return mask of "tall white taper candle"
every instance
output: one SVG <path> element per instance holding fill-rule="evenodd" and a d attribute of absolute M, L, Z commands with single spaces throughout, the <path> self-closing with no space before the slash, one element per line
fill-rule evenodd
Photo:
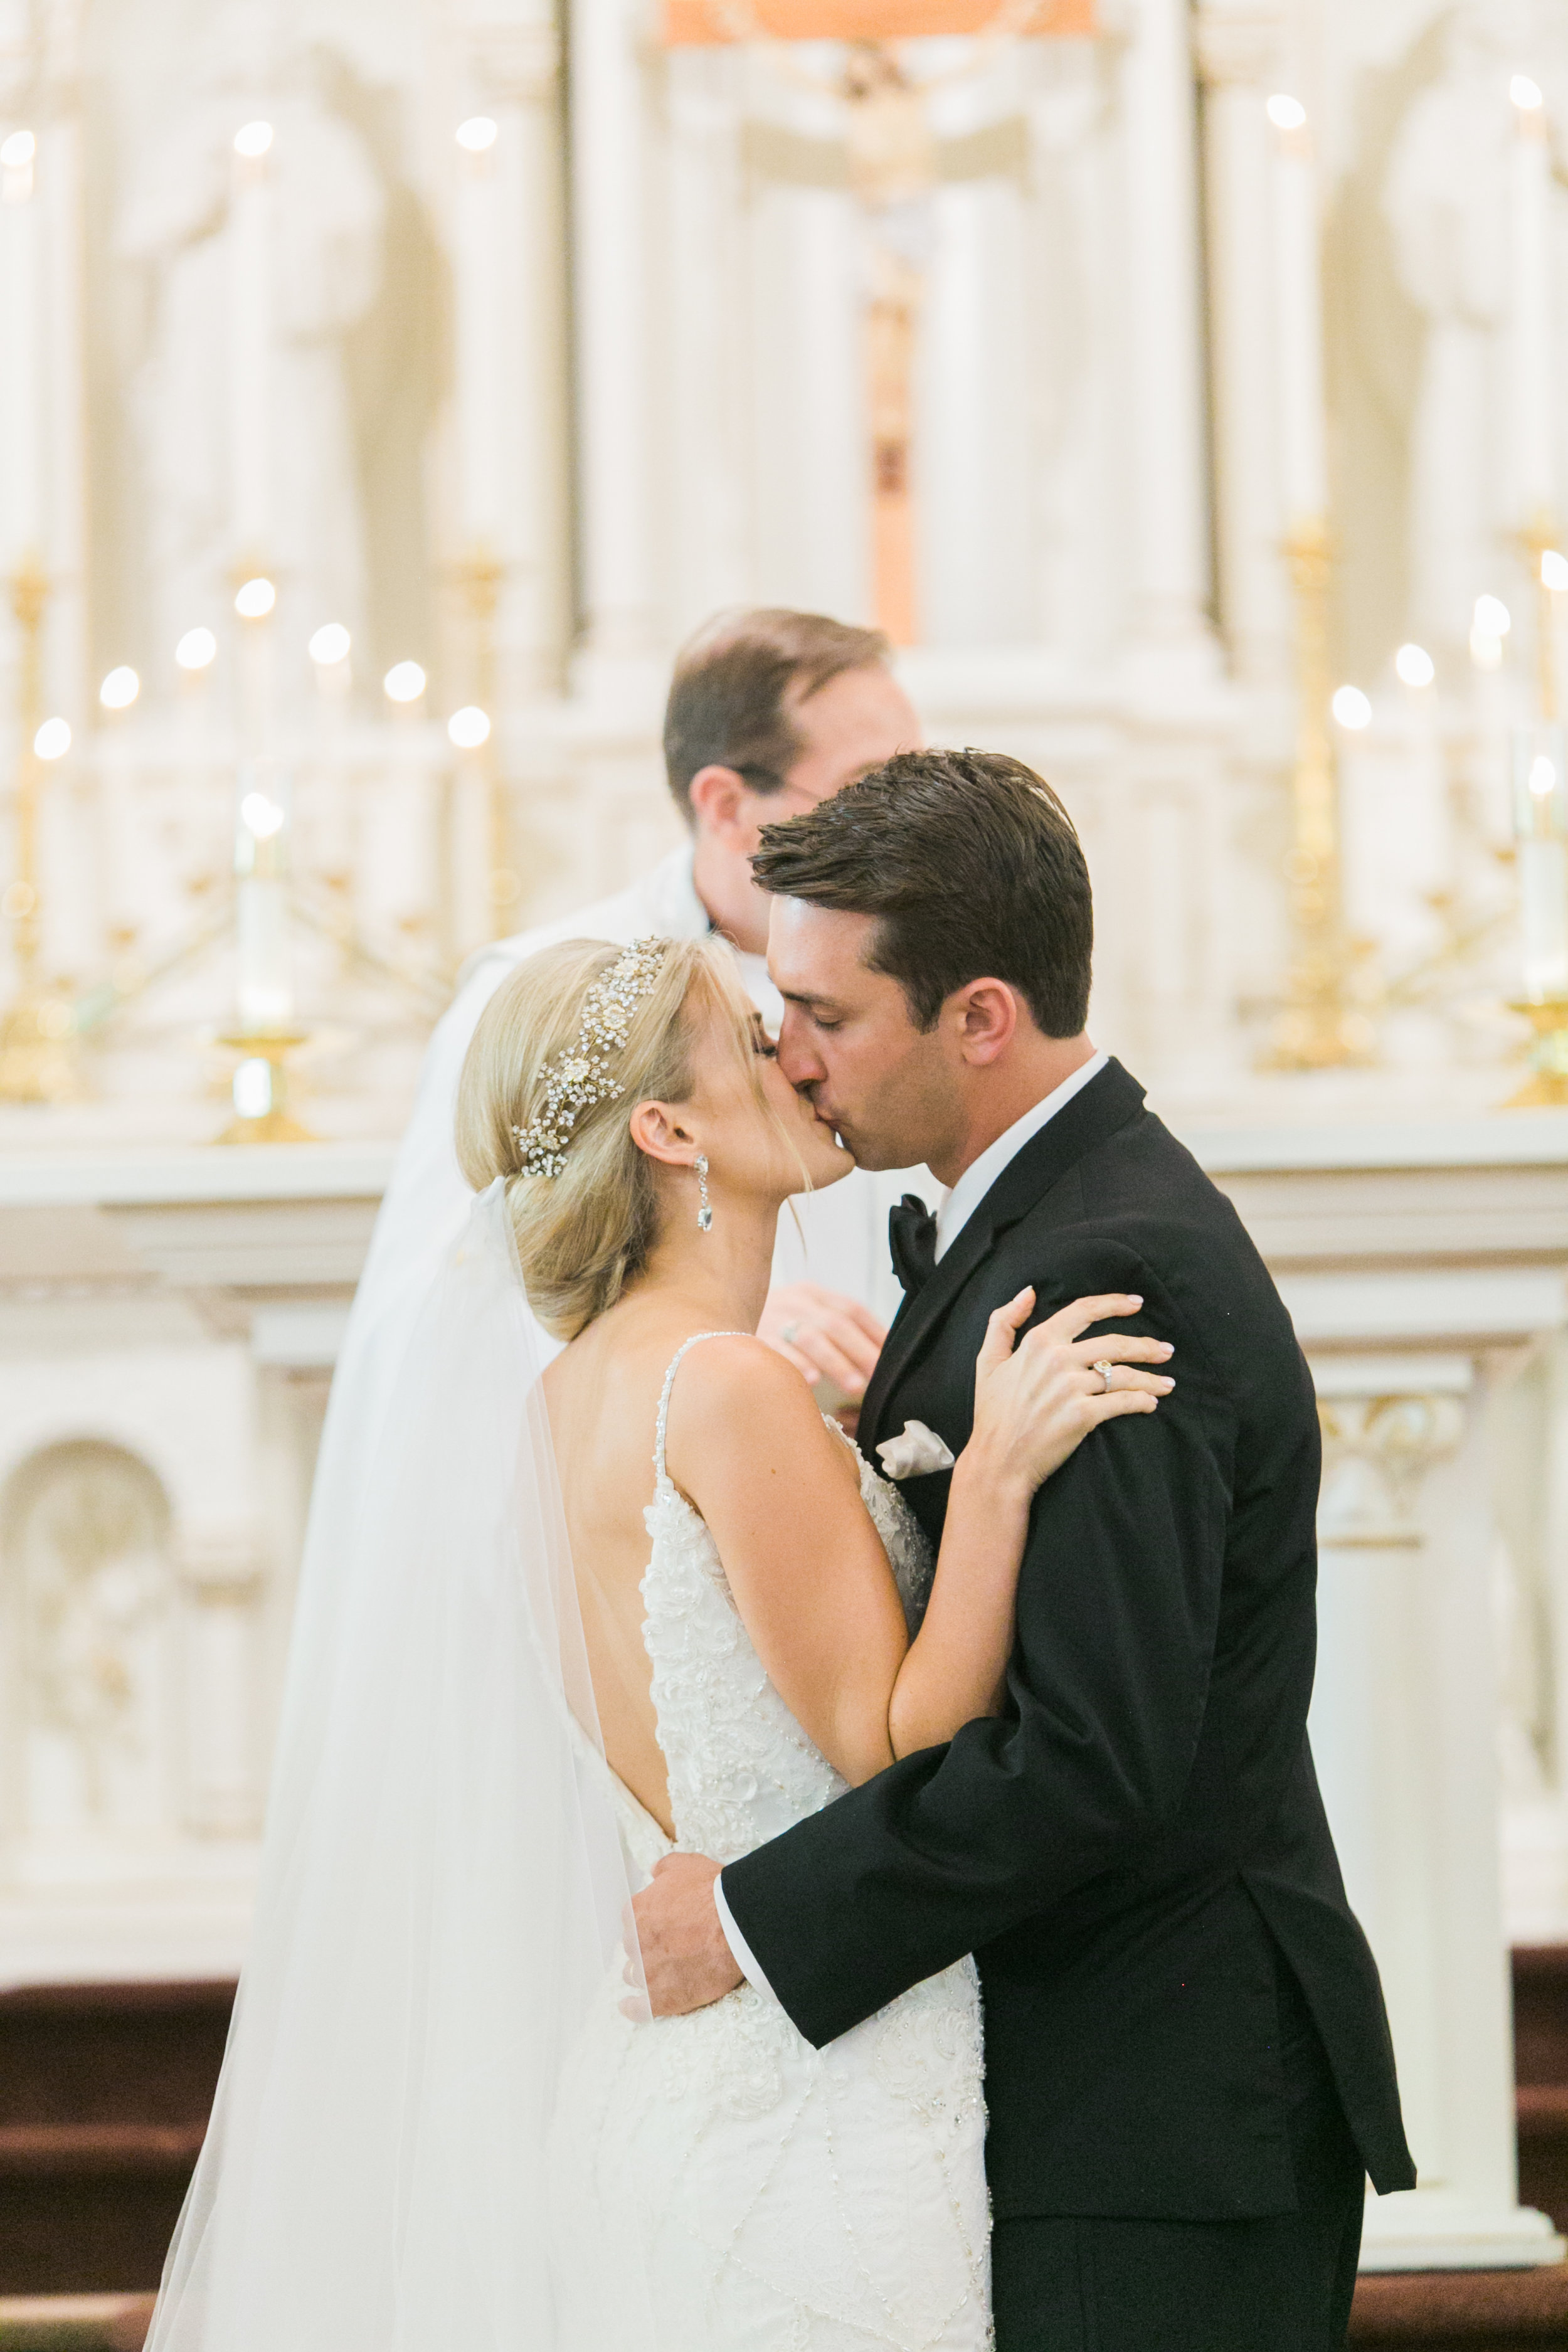
<path fill-rule="evenodd" d="M 1318 175 L 1306 111 L 1294 99 L 1272 98 L 1268 105 L 1274 130 L 1272 208 L 1277 350 L 1284 520 L 1288 535 L 1305 522 L 1321 522 L 1329 505 L 1324 387 Z"/>
<path fill-rule="evenodd" d="M 1568 998 L 1568 779 L 1565 775 L 1563 730 L 1548 726 L 1516 730 L 1514 747 L 1516 824 L 1526 1001 L 1537 1003 Z"/>
<path fill-rule="evenodd" d="M 266 764 L 243 762 L 239 772 L 236 857 L 237 883 L 237 1005 L 238 1032 L 248 1034 L 288 1031 L 293 1013 L 288 864 L 289 791 L 287 782 Z"/>

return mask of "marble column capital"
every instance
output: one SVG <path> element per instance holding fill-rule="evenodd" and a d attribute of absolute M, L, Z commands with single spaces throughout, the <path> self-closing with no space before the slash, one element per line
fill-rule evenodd
<path fill-rule="evenodd" d="M 1263 88 L 1277 66 L 1282 26 L 1282 11 L 1269 0 L 1241 0 L 1241 5 L 1222 5 L 1211 0 L 1195 11 L 1193 21 L 1194 52 L 1200 79 L 1208 88 Z"/>
<path fill-rule="evenodd" d="M 1373 1549 L 1417 1548 L 1425 1539 L 1418 1514 L 1419 1488 L 1428 1470 L 1458 1449 L 1466 1425 L 1463 1398 L 1448 1385 L 1427 1388 L 1386 1387 L 1381 1381 L 1361 1393 L 1348 1386 L 1320 1397 L 1319 1412 L 1323 1440 L 1323 1475 L 1319 1538 L 1324 1545 Z"/>

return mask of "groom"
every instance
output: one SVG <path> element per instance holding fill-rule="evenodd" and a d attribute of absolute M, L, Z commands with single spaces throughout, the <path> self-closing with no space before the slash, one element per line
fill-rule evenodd
<path fill-rule="evenodd" d="M 974 1361 L 991 1311 L 1032 1283 L 1041 1318 L 1079 1295 L 1123 1289 L 1145 1301 L 1131 1325 L 1174 1341 L 1175 1391 L 1154 1415 L 1108 1423 L 1045 1485 L 1033 1509 L 1005 1713 L 900 1763 L 721 1873 L 701 1856 L 672 1856 L 636 1903 L 644 1964 L 658 2014 L 700 2007 L 748 1977 L 820 2047 L 972 1948 L 980 1962 L 986 2021 L 994 2284 L 999 2352 L 1328 2352 L 1345 2338 L 1367 2172 L 1382 2192 L 1413 2186 L 1377 1969 L 1346 1900 L 1305 1737 L 1313 1672 L 1319 1437 L 1311 1381 L 1276 1289 L 1232 1208 L 1143 1104 L 1142 1089 L 1085 1035 L 1092 930 L 1089 879 L 1076 834 L 1053 793 L 1016 760 L 936 751 L 898 755 L 811 813 L 764 832 L 756 878 L 773 898 L 769 966 L 785 1001 L 780 1064 L 865 1166 L 927 1165 L 951 1188 L 933 1219 L 909 1200 L 892 1223 L 905 1298 L 868 1391 L 859 1428 L 865 1451 L 919 1420 L 958 1454 L 970 1435 Z M 907 1479 L 902 1491 L 933 1540 L 941 1538 L 949 1479 L 940 1471 Z"/>

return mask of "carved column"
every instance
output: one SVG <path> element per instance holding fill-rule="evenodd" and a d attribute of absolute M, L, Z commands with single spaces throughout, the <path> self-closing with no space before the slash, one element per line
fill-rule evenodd
<path fill-rule="evenodd" d="M 1133 650 L 1163 675 L 1173 669 L 1207 674 L 1215 661 L 1208 615 L 1209 562 L 1204 489 L 1205 472 L 1194 80 L 1187 0 L 1133 0 L 1121 84 L 1122 163 L 1126 196 L 1128 364 L 1131 514 L 1131 634 Z"/>
<path fill-rule="evenodd" d="M 1319 1775 L 1351 1897 L 1378 1959 L 1389 2008 L 1407 2127 L 1420 2178 L 1415 2190 L 1369 2202 L 1363 2267 L 1379 2269 L 1516 2266 L 1556 2260 L 1561 2247 L 1545 2218 L 1517 2205 L 1509 1967 L 1500 1916 L 1496 1754 L 1497 1708 L 1482 1381 L 1467 1356 L 1344 1356 L 1314 1362 L 1326 1446 L 1321 1519 L 1320 1652 L 1310 1728 Z"/>
<path fill-rule="evenodd" d="M 1265 107 L 1279 55 L 1282 22 L 1279 0 L 1203 0 L 1194 26 L 1203 89 L 1203 147 L 1206 205 L 1215 550 L 1220 620 L 1237 674 L 1246 679 L 1284 683 L 1290 668 L 1290 625 L 1275 423 L 1278 405 L 1272 329 L 1268 125 Z"/>

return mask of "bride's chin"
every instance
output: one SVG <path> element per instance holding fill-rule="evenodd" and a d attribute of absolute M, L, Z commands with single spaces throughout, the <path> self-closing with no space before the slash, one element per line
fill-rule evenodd
<path fill-rule="evenodd" d="M 831 1150 L 824 1153 L 821 1173 L 813 1169 L 814 1183 L 818 1190 L 837 1182 L 854 1171 L 858 1163 L 849 1150 L 836 1139 Z"/>

